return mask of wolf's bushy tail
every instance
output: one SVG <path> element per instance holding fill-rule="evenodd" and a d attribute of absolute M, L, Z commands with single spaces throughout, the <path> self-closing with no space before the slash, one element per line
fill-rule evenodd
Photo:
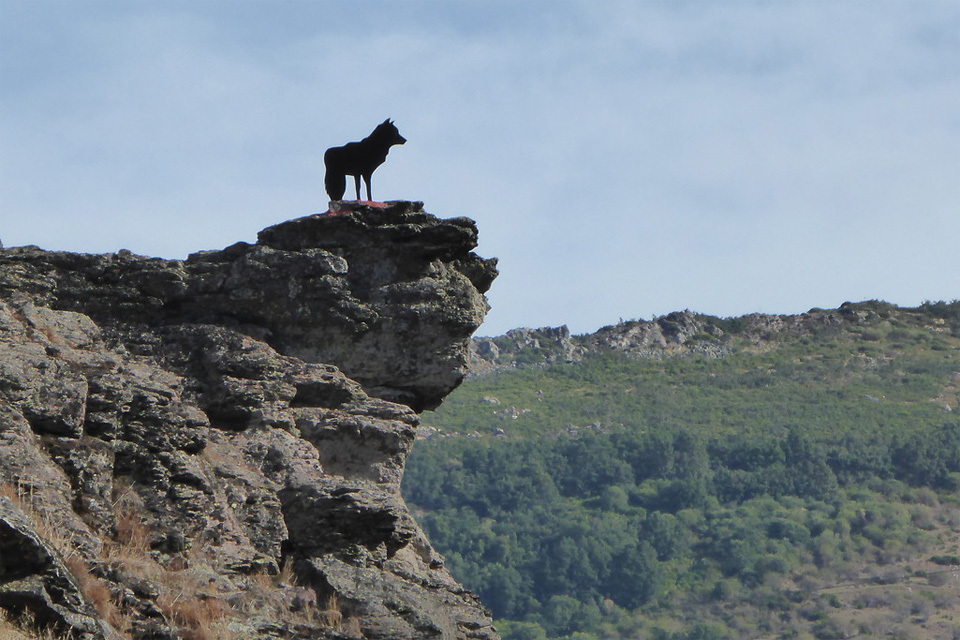
<path fill-rule="evenodd" d="M 346 189 L 346 173 L 332 165 L 336 164 L 330 157 L 330 150 L 328 150 L 324 157 L 326 170 L 324 179 L 326 191 L 331 200 L 342 200 Z"/>

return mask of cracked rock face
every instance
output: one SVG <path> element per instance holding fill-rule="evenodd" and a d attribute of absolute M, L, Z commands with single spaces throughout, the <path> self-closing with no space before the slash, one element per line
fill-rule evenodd
<path fill-rule="evenodd" d="M 355 205 L 338 215 L 310 216 L 264 229 L 257 244 L 198 253 L 181 262 L 128 254 L 84 255 L 19 248 L 0 250 L 0 489 L 0 606 L 11 618 L 26 614 L 39 626 L 83 638 L 187 638 L 198 625 L 253 638 L 496 638 L 488 613 L 475 597 L 455 582 L 403 503 L 399 487 L 421 409 L 435 406 L 464 378 L 470 337 L 488 309 L 483 295 L 496 275 L 495 262 L 475 255 L 476 227 L 469 219 L 441 220 L 423 212 L 420 204 L 402 202 L 381 209 Z"/>
<path fill-rule="evenodd" d="M 308 362 L 333 364 L 376 397 L 401 402 L 419 411 L 435 407 L 466 375 L 468 339 L 479 326 L 489 307 L 483 295 L 497 275 L 496 260 L 479 258 L 472 250 L 477 244 L 477 226 L 467 217 L 442 220 L 422 211 L 422 203 L 396 202 L 383 209 L 358 205 L 337 215 L 319 214 L 285 222 L 261 231 L 257 245 L 239 243 L 223 250 L 199 252 L 182 261 L 147 258 L 122 251 L 116 254 L 91 255 L 43 251 L 31 246 L 4 250 L 0 275 L 0 296 L 27 295 L 37 306 L 78 312 L 102 327 L 129 335 L 112 337 L 136 349 L 136 343 L 156 338 L 130 334 L 146 326 L 209 324 L 231 328 L 262 341 L 280 353 Z M 139 347 L 150 353 L 156 345 L 146 342 Z"/>

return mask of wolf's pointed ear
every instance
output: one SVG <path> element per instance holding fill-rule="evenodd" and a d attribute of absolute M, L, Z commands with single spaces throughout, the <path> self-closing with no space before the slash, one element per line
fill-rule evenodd
<path fill-rule="evenodd" d="M 390 120 L 388 117 L 382 124 L 387 125 L 385 124 L 390 124 Z"/>

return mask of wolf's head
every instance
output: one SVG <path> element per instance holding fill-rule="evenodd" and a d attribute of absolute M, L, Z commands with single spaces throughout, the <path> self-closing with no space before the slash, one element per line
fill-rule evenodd
<path fill-rule="evenodd" d="M 401 145 L 405 143 L 406 139 L 402 137 L 394 123 L 389 118 L 375 128 L 372 137 L 376 137 L 389 145 Z"/>

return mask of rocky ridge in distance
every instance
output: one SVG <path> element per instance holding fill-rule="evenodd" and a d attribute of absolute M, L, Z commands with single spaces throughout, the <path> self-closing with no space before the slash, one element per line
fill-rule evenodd
<path fill-rule="evenodd" d="M 722 357 L 741 349 L 763 350 L 774 347 L 784 339 L 798 339 L 820 332 L 860 331 L 872 325 L 892 321 L 913 324 L 930 322 L 935 316 L 928 318 L 924 308 L 903 308 L 881 301 L 845 302 L 837 309 L 812 309 L 805 313 L 793 315 L 750 314 L 734 318 L 721 318 L 684 310 L 647 320 L 632 320 L 606 326 L 591 334 L 572 335 L 566 326 L 514 329 L 501 336 L 472 338 L 470 348 L 470 374 L 479 375 L 497 369 L 560 364 L 577 362 L 590 354 L 617 353 L 639 358 L 656 359 L 675 357 Z M 947 331 L 951 330 L 941 318 L 941 326 L 932 329 Z M 945 303 L 930 303 L 932 310 L 938 305 L 952 306 Z"/>

